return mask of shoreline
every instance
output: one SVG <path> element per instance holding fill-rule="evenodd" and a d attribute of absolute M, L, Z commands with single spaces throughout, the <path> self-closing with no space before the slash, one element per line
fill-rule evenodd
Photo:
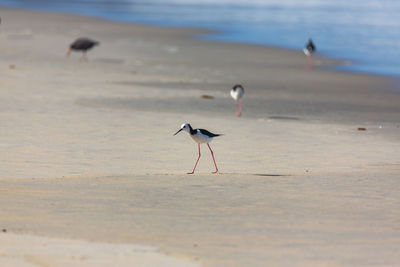
<path fill-rule="evenodd" d="M 8 6 L 2 6 L 5 8 L 10 8 L 36 12 L 40 12 L 60 14 L 85 17 L 102 20 L 112 23 L 127 24 L 141 26 L 145 26 L 157 28 L 168 28 L 185 29 L 197 32 L 190 35 L 198 40 L 220 43 L 227 43 L 247 45 L 261 46 L 286 50 L 299 51 L 302 49 L 297 49 L 282 45 L 276 45 L 260 43 L 256 43 L 214 39 L 212 36 L 216 35 L 223 34 L 223 31 L 193 26 L 165 26 L 154 23 L 138 22 L 132 22 L 108 18 L 100 15 L 96 15 L 75 13 L 73 11 L 59 10 L 49 10 L 45 8 L 32 8 Z M 355 74 L 381 76 L 389 78 L 399 80 L 400 76 L 398 75 L 379 72 L 367 71 L 362 68 L 361 62 L 351 60 L 344 57 L 326 54 L 317 53 L 315 58 L 323 58 L 331 60 L 331 66 L 324 66 L 330 69 L 328 70 Z M 351 69 L 351 65 L 360 65 L 361 69 Z"/>
<path fill-rule="evenodd" d="M 221 31 L 199 27 L 169 26 L 158 25 L 156 24 L 129 22 L 109 19 L 94 15 L 88 15 L 78 14 L 66 11 L 59 11 L 45 10 L 30 8 L 26 8 L 0 5 L 0 7 L 7 9 L 38 13 L 60 15 L 68 17 L 76 17 L 78 18 L 102 21 L 108 23 L 119 25 L 148 28 L 161 30 L 164 29 L 172 29 L 183 32 L 186 38 L 196 41 L 230 45 L 257 47 L 271 49 L 275 49 L 281 51 L 286 51 L 292 53 L 298 53 L 303 54 L 302 50 L 299 50 L 283 46 L 279 46 L 244 42 L 235 42 L 231 41 L 207 39 L 206 35 L 217 35 L 221 33 Z M 394 75 L 361 71 L 340 69 L 340 68 L 355 64 L 357 64 L 348 59 L 331 57 L 330 56 L 319 53 L 315 55 L 315 61 L 320 65 L 316 65 L 315 68 L 324 71 L 338 72 L 346 74 L 346 73 L 355 75 L 377 77 L 386 78 L 395 81 L 397 84 L 399 81 L 399 77 Z M 400 86 L 396 86 L 394 90 L 398 92 Z"/>
<path fill-rule="evenodd" d="M 154 24 L 135 22 L 130 22 L 108 19 L 100 16 L 79 14 L 66 11 L 60 11 L 41 9 L 27 8 L 7 6 L 1 6 L 4 8 L 16 9 L 35 12 L 40 12 L 74 16 L 99 20 L 111 23 L 123 24 L 140 26 L 154 28 L 166 28 L 186 30 L 190 32 L 187 36 L 187 38 L 192 38 L 199 41 L 211 42 L 225 44 L 235 44 L 242 45 L 266 47 L 274 49 L 285 50 L 293 52 L 297 52 L 302 51 L 283 46 L 276 46 L 272 45 L 243 42 L 236 42 L 224 40 L 214 40 L 206 37 L 209 36 L 221 34 L 222 32 L 217 30 L 198 27 L 170 26 L 166 26 Z M 314 66 L 325 69 L 329 71 L 335 71 L 364 75 L 385 77 L 398 80 L 400 78 L 397 76 L 386 74 L 373 73 L 351 70 L 340 69 L 340 67 L 344 67 L 355 64 L 355 63 L 347 59 L 331 57 L 330 56 L 319 53 L 315 55 L 315 60 L 324 59 L 326 65 L 322 66 Z"/>
<path fill-rule="evenodd" d="M 14 248 L 2 238 L 8 235 L 33 235 L 58 239 L 79 239 L 69 245 L 78 251 L 84 247 L 79 240 L 116 244 L 141 244 L 158 249 L 166 255 L 205 266 L 327 266 L 369 266 L 393 265 L 400 261 L 398 249 L 399 194 L 400 108 L 400 95 L 395 89 L 398 81 L 380 76 L 351 74 L 317 68 L 312 71 L 306 70 L 303 52 L 262 46 L 212 42 L 191 39 L 192 29 L 164 28 L 110 22 L 95 18 L 4 8 L 1 13 L 0 38 L 0 112 L 1 126 L 0 207 L 1 229 L 8 229 L 0 238 L 0 251 L 9 251 Z M 214 139 L 212 145 L 221 175 L 210 174 L 213 164 L 207 148 L 202 146 L 202 156 L 194 176 L 186 175 L 197 158 L 197 147 L 186 134 L 172 136 L 183 122 L 225 135 Z M 100 41 L 100 46 L 88 52 L 88 62 L 81 62 L 78 52 L 66 58 L 65 54 L 70 43 L 82 35 Z M 246 89 L 242 118 L 234 117 L 235 105 L 228 93 L 235 83 L 243 83 Z M 53 259 L 41 256 L 59 252 L 48 247 L 36 253 L 42 265 L 52 265 Z M 115 255 L 105 255 L 100 248 L 88 257 L 111 261 Z M 56 266 L 64 266 L 76 253 L 66 252 L 66 259 Z M 330 59 L 318 58 L 320 65 L 331 63 Z M 99 266 L 89 260 L 85 266 Z M 23 247 L 26 239 L 14 246 Z M 1 254 L 0 261 L 9 256 Z"/>

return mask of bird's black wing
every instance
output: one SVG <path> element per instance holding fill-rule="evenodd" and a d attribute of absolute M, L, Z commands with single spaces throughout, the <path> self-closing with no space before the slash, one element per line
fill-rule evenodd
<path fill-rule="evenodd" d="M 73 43 L 72 43 L 70 47 L 73 49 L 80 50 L 87 50 L 93 47 L 93 46 L 98 44 L 98 42 L 85 38 L 79 38 Z"/>
<path fill-rule="evenodd" d="M 240 89 L 244 92 L 244 89 L 242 85 L 241 84 L 238 84 L 234 85 L 232 89 L 235 91 L 239 88 Z"/>
<path fill-rule="evenodd" d="M 309 41 L 306 48 L 311 52 L 315 52 L 316 50 L 316 48 L 313 42 L 311 41 Z"/>
<path fill-rule="evenodd" d="M 221 134 L 215 134 L 208 131 L 204 129 L 199 129 L 199 130 L 201 133 L 211 137 L 214 137 L 221 136 Z"/>

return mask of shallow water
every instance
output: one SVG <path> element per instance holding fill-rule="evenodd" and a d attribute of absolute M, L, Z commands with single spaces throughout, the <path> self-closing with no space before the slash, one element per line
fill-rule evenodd
<path fill-rule="evenodd" d="M 351 60 L 353 64 L 340 68 L 346 70 L 396 76 L 400 76 L 400 55 L 398 51 L 400 47 L 400 2 L 395 0 L 354 0 L 350 1 L 340 0 L 331 1 L 319 0 L 188 0 L 97 0 L 73 1 L 57 0 L 50 1 L 44 0 L 0 0 L 0 4 L 10 6 L 52 11 L 60 11 L 78 14 L 96 16 L 112 20 L 136 23 L 154 24 L 164 26 L 191 26 L 219 30 L 219 34 L 199 37 L 221 41 L 229 41 L 277 46 L 301 50 L 309 37 L 313 38 L 319 53 L 335 58 Z"/>

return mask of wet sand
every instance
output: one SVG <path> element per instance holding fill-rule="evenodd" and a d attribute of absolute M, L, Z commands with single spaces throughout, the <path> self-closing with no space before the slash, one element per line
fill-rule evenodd
<path fill-rule="evenodd" d="M 399 195 L 400 153 L 400 98 L 396 80 L 384 77 L 331 71 L 329 67 L 342 63 L 318 56 L 314 70 L 307 70 L 303 52 L 259 46 L 199 41 L 191 37 L 203 30 L 160 28 L 116 23 L 70 15 L 52 14 L 1 8 L 0 45 L 0 113 L 1 119 L 0 164 L 0 228 L 7 230 L 0 235 L 0 261 L 17 266 L 67 266 L 73 264 L 97 266 L 120 260 L 129 266 L 144 255 L 150 255 L 142 265 L 157 266 L 160 260 L 171 266 L 244 266 L 396 266 L 400 261 Z M 212 175 L 213 163 L 206 146 L 202 146 L 202 155 L 195 175 L 186 175 L 192 168 L 197 157 L 197 147 L 186 133 L 172 136 L 184 122 L 224 135 L 211 143 L 221 175 Z M 89 62 L 81 62 L 79 53 L 66 58 L 67 46 L 76 38 L 84 36 L 100 41 L 100 45 L 88 53 Z M 234 117 L 235 104 L 229 95 L 231 85 L 242 82 L 246 90 L 242 118 Z M 60 249 L 39 246 L 55 242 Z M 212 95 L 214 99 L 203 99 L 201 95 Z"/>

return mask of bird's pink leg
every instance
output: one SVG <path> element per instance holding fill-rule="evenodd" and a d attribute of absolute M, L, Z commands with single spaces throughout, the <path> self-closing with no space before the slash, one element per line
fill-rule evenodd
<path fill-rule="evenodd" d="M 240 117 L 238 116 L 240 116 L 239 109 L 239 103 L 236 99 L 235 104 L 236 102 L 236 116 Z"/>
<path fill-rule="evenodd" d="M 238 115 L 240 118 L 242 111 L 242 104 L 243 100 L 241 97 L 240 101 Z"/>
<path fill-rule="evenodd" d="M 81 59 L 81 61 L 86 61 L 87 63 L 88 60 L 86 54 L 86 52 L 83 52 Z"/>
<path fill-rule="evenodd" d="M 196 167 L 201 155 L 200 152 L 200 144 L 198 144 L 198 151 L 199 153 L 198 158 L 195 164 L 193 171 L 190 173 L 186 173 L 189 174 L 193 174 L 196 168 Z"/>
<path fill-rule="evenodd" d="M 211 148 L 209 144 L 207 143 L 208 146 L 210 150 L 214 163 L 216 170 L 216 171 L 212 173 L 218 173 L 218 170 L 215 160 L 212 149 Z"/>
<path fill-rule="evenodd" d="M 313 65 L 313 62 L 312 55 L 308 55 L 310 56 L 307 56 L 307 69 L 312 69 Z"/>

